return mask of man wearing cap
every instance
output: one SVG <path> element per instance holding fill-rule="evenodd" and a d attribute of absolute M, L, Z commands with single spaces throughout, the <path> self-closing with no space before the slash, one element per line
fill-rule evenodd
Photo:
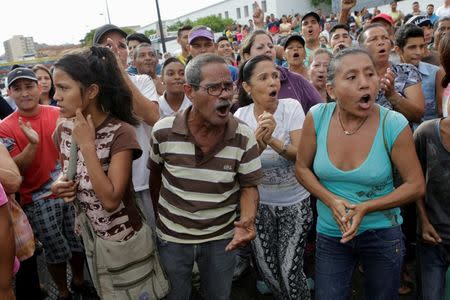
<path fill-rule="evenodd" d="M 371 24 L 375 23 L 379 23 L 383 25 L 388 33 L 392 41 L 394 38 L 394 21 L 391 16 L 385 13 L 381 13 L 372 18 Z"/>
<path fill-rule="evenodd" d="M 216 49 L 214 35 L 213 31 L 209 27 L 203 26 L 196 26 L 190 31 L 188 36 L 189 50 L 192 59 L 201 54 L 209 53 L 214 54 L 216 53 Z M 236 81 L 238 78 L 238 69 L 232 65 L 228 65 L 229 70 L 230 70 L 233 81 Z"/>
<path fill-rule="evenodd" d="M 422 61 L 438 66 L 440 65 L 440 63 L 437 51 L 428 49 L 428 45 L 432 43 L 433 33 L 433 27 L 431 21 L 428 17 L 424 16 L 414 16 L 407 20 L 406 24 L 413 24 L 421 28 L 422 28 L 424 36 L 425 46 Z"/>
<path fill-rule="evenodd" d="M 52 139 L 52 135 L 59 115 L 59 109 L 56 107 L 39 104 L 41 88 L 33 71 L 27 68 L 17 68 L 8 73 L 8 93 L 14 99 L 17 106 L 16 111 L 0 122 L 0 142 L 4 144 L 10 153 L 24 178 L 19 191 L 20 195 L 20 202 L 27 216 L 36 236 L 43 244 L 48 269 L 59 291 L 59 299 L 73 299 L 67 286 L 66 263 L 70 259 L 73 275 L 72 290 L 80 290 L 84 282 L 83 277 L 84 255 L 82 246 L 74 231 L 74 207 L 51 193 L 50 187 L 60 172 L 59 156 Z"/>
<path fill-rule="evenodd" d="M 305 45 L 305 41 L 299 34 L 295 33 L 285 38 L 281 43 L 284 49 L 284 55 L 286 59 L 288 66 L 289 71 L 299 74 L 308 79 L 307 71 L 304 62 L 306 54 L 304 49 Z"/>
<path fill-rule="evenodd" d="M 158 97 L 155 85 L 151 78 L 147 75 L 130 75 L 126 72 L 128 52 L 125 39 L 127 35 L 123 30 L 116 26 L 111 24 L 107 24 L 95 30 L 94 39 L 95 44 L 111 47 L 117 58 L 122 71 L 122 76 L 127 83 L 131 90 L 133 95 L 133 111 L 143 120 L 136 128 L 136 132 L 137 138 L 143 152 L 140 158 L 133 161 L 132 177 L 137 203 L 144 209 L 144 214 L 148 217 L 153 215 L 150 203 L 151 203 L 149 187 L 149 171 L 146 165 L 150 148 L 150 141 L 149 134 L 153 125 L 159 118 L 159 106 L 157 101 Z M 149 225 L 153 225 L 151 218 L 147 218 Z"/>
<path fill-rule="evenodd" d="M 305 64 L 306 68 L 308 65 L 309 57 L 316 49 L 320 48 L 319 37 L 321 28 L 320 27 L 320 17 L 317 13 L 313 12 L 309 12 L 302 17 L 302 35 L 305 40 L 305 49 L 306 53 Z"/>

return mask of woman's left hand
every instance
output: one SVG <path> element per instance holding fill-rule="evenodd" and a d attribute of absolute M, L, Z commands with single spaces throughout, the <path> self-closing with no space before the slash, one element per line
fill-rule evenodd
<path fill-rule="evenodd" d="M 82 109 L 77 109 L 75 118 L 73 131 L 72 133 L 74 137 L 77 144 L 79 145 L 80 149 L 84 146 L 95 145 L 95 127 L 92 120 L 91 115 L 88 115 L 86 119 L 80 110 Z"/>
<path fill-rule="evenodd" d="M 361 203 L 362 204 L 355 205 L 353 209 L 348 210 L 348 211 L 345 216 L 342 217 L 342 222 L 345 223 L 350 222 L 350 226 L 343 234 L 342 238 L 340 242 L 342 243 L 346 243 L 355 237 L 356 234 L 358 230 L 360 224 L 367 212 L 367 208 L 365 204 Z"/>

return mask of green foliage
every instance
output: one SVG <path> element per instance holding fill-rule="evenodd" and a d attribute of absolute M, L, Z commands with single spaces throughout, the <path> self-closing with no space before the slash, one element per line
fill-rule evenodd
<path fill-rule="evenodd" d="M 147 36 L 150 36 L 156 34 L 157 31 L 155 29 L 151 29 L 146 31 L 143 33 Z"/>
<path fill-rule="evenodd" d="M 194 22 L 188 19 L 182 22 L 178 21 L 174 24 L 170 26 L 168 26 L 167 30 L 170 31 L 176 31 L 180 28 L 186 25 L 196 26 L 201 25 L 207 26 L 211 28 L 214 32 L 220 32 L 225 30 L 226 26 L 234 24 L 233 20 L 229 18 L 225 19 L 220 17 L 216 15 L 211 15 L 209 16 L 200 18 L 195 21 Z"/>
<path fill-rule="evenodd" d="M 320 6 L 318 5 L 324 4 L 330 6 L 331 6 L 332 2 L 332 0 L 310 0 L 311 5 L 313 5 L 315 7 Z"/>
<path fill-rule="evenodd" d="M 91 29 L 93 30 L 90 30 L 80 42 L 82 46 L 92 46 L 93 42 L 93 39 L 96 29 Z M 120 28 L 125 31 L 127 34 L 128 35 L 132 33 L 135 33 L 135 30 L 132 29 L 127 27 Z"/>

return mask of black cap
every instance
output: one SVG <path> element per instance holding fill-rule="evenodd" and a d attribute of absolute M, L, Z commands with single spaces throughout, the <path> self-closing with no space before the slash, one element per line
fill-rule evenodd
<path fill-rule="evenodd" d="M 33 81 L 38 82 L 38 80 L 34 72 L 30 69 L 23 67 L 18 67 L 9 72 L 7 76 L 7 81 L 8 89 L 16 80 L 21 79 L 28 79 Z"/>
<path fill-rule="evenodd" d="M 405 24 L 412 24 L 416 25 L 420 27 L 425 26 L 432 26 L 431 20 L 427 17 L 426 16 L 416 15 L 418 16 L 414 16 L 407 20 Z"/>
<path fill-rule="evenodd" d="M 286 49 L 290 42 L 295 40 L 299 41 L 302 45 L 304 48 L 305 46 L 305 41 L 302 36 L 296 33 L 295 33 L 288 36 L 281 40 L 280 45 L 284 47 L 284 49 Z"/>
<path fill-rule="evenodd" d="M 114 25 L 110 24 L 106 24 L 96 29 L 95 34 L 94 32 L 93 43 L 94 45 L 98 45 L 101 39 L 105 34 L 109 32 L 114 31 L 119 33 L 125 38 L 127 37 L 127 33 L 125 31 L 118 27 Z"/>
<path fill-rule="evenodd" d="M 312 11 L 307 13 L 302 17 L 301 21 L 303 22 L 303 20 L 310 16 L 314 17 L 317 21 L 319 24 L 320 22 L 320 16 L 315 12 Z"/>

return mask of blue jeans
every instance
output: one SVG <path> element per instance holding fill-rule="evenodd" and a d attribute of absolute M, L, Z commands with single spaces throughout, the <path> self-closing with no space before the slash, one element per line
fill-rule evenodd
<path fill-rule="evenodd" d="M 361 262 L 364 270 L 365 282 L 365 299 L 397 299 L 403 257 L 405 250 L 400 226 L 390 228 L 373 230 L 368 230 L 358 235 L 345 244 L 340 243 L 340 238 L 332 237 L 318 233 L 316 244 L 316 259 L 315 274 L 316 278 L 315 287 L 315 296 L 317 300 L 341 300 L 348 299 L 350 294 L 351 288 L 352 274 L 358 262 Z"/>
<path fill-rule="evenodd" d="M 429 299 L 440 300 L 445 298 L 445 285 L 446 275 L 450 262 L 450 245 L 433 245 L 429 244 L 419 241 L 417 250 L 418 254 L 417 259 L 418 266 L 417 270 L 418 288 L 418 299 Z"/>
<path fill-rule="evenodd" d="M 192 271 L 194 261 L 196 261 L 200 272 L 202 296 L 206 299 L 216 300 L 228 300 L 230 297 L 232 280 L 236 259 L 235 251 L 225 252 L 225 247 L 232 239 L 220 240 L 197 244 L 182 244 L 165 241 L 158 238 L 158 246 L 161 263 L 168 276 L 171 287 L 170 294 L 164 299 L 169 300 L 190 300 L 191 291 Z"/>

